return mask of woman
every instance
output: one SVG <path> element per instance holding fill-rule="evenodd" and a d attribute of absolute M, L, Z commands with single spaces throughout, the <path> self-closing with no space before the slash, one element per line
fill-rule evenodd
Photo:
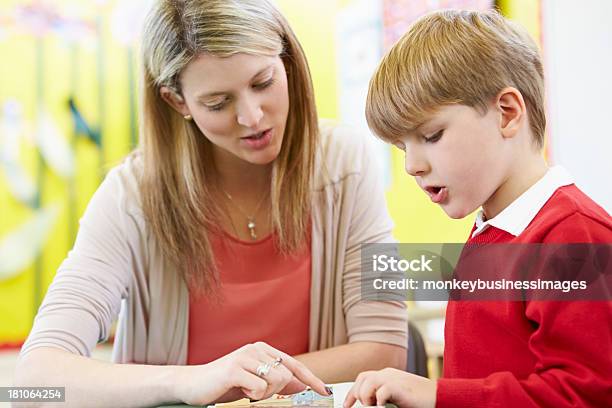
<path fill-rule="evenodd" d="M 16 376 L 20 384 L 60 384 L 67 387 L 67 401 L 75 405 L 149 405 L 167 401 L 182 401 L 200 404 L 243 397 L 262 398 L 277 392 L 292 392 L 306 384 L 323 393 L 322 384 L 312 373 L 328 382 L 352 380 L 362 370 L 405 366 L 406 318 L 402 303 L 360 301 L 360 243 L 390 241 L 391 224 L 385 209 L 383 196 L 361 138 L 344 128 L 317 124 L 312 87 L 305 56 L 286 21 L 273 6 L 262 0 L 210 0 L 176 1 L 159 1 L 148 16 L 143 38 L 144 90 L 140 149 L 109 174 L 92 199 L 83 218 L 75 246 L 56 274 L 22 352 Z M 131 365 L 105 364 L 87 358 L 97 341 L 105 340 L 122 305 L 112 361 Z"/>

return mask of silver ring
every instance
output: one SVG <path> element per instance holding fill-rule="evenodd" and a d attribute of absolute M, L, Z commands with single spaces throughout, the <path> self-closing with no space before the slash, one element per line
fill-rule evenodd
<path fill-rule="evenodd" d="M 262 378 L 264 378 L 269 372 L 271 368 L 272 367 L 270 363 L 266 363 L 258 366 L 256 370 L 256 375 Z"/>
<path fill-rule="evenodd" d="M 277 357 L 277 358 L 270 362 L 263 364 L 259 365 L 256 370 L 256 375 L 263 378 L 264 377 L 268 374 L 271 368 L 278 367 L 282 362 L 282 357 Z"/>

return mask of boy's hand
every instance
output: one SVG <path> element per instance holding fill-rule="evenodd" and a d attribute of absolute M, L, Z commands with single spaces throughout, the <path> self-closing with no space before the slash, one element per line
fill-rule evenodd
<path fill-rule="evenodd" d="M 348 393 L 344 404 L 344 408 L 350 408 L 358 400 L 365 406 L 384 406 L 387 402 L 391 402 L 402 408 L 435 408 L 436 392 L 437 386 L 435 381 L 399 370 L 390 368 L 387 368 L 379 371 L 369 371 L 361 373 L 357 378 L 354 385 Z"/>

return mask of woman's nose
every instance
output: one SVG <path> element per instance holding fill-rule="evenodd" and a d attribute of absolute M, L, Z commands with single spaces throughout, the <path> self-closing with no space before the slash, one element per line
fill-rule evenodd
<path fill-rule="evenodd" d="M 257 128 L 260 122 L 263 117 L 263 112 L 260 104 L 255 97 L 250 100 L 244 101 L 238 108 L 237 116 L 237 120 L 240 125 L 250 128 Z"/>

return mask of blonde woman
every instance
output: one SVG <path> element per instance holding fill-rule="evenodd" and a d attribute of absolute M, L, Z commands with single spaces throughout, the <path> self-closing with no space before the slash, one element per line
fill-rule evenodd
<path fill-rule="evenodd" d="M 16 374 L 19 385 L 64 385 L 70 406 L 143 406 L 175 401 L 202 404 L 244 397 L 263 398 L 277 392 L 294 392 L 307 385 L 324 394 L 323 382 L 352 381 L 361 370 L 405 366 L 406 316 L 402 303 L 360 301 L 360 243 L 390 241 L 391 223 L 385 208 L 383 194 L 361 137 L 345 127 L 318 124 L 309 70 L 302 49 L 283 16 L 268 1 L 254 0 L 157 1 L 148 17 L 143 36 L 143 89 L 140 148 L 109 173 L 87 208 L 74 248 L 59 269 L 22 351 Z M 119 319 L 111 364 L 88 359 L 96 343 L 105 340 L 117 315 Z"/>

